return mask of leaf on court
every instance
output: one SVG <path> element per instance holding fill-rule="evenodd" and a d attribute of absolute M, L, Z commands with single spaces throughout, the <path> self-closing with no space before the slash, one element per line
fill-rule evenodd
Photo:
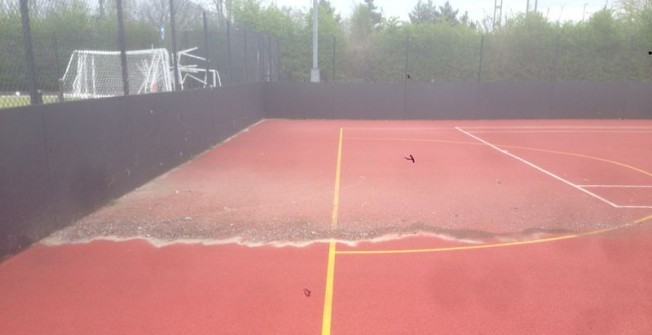
<path fill-rule="evenodd" d="M 311 295 L 311 291 L 307 289 L 303 289 L 304 294 L 306 297 L 310 297 Z"/>

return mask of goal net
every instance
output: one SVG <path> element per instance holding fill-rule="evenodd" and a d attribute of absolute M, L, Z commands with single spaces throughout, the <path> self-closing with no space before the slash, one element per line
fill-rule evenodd
<path fill-rule="evenodd" d="M 61 80 L 61 90 L 65 99 L 82 99 L 118 96 L 124 94 L 120 55 L 120 51 L 75 50 L 72 54 L 65 73 Z M 173 87 L 169 66 L 170 62 L 169 55 L 165 48 L 143 50 L 127 51 L 127 63 L 130 94 L 143 94 L 159 92 L 172 91 Z"/>

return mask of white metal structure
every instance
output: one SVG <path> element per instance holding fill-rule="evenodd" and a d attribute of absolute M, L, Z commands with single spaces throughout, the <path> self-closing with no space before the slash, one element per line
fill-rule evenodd
<path fill-rule="evenodd" d="M 121 70 L 120 51 L 75 50 L 72 54 L 64 75 L 61 80 L 61 89 L 65 98 L 74 99 L 81 99 L 117 96 L 124 94 Z M 166 48 L 142 50 L 127 51 L 128 80 L 131 94 L 142 94 L 171 91 L 174 89 L 170 69 L 170 59 Z"/>
<path fill-rule="evenodd" d="M 201 62 L 206 62 L 206 59 L 192 54 L 192 52 L 197 50 L 199 48 L 195 47 L 190 49 L 184 50 L 177 52 L 177 59 L 181 90 L 192 88 L 188 86 L 192 83 L 202 88 L 213 87 L 221 87 L 222 85 L 220 75 L 218 71 L 211 69 L 207 72 L 206 68 L 202 68 L 195 64 L 183 64 L 184 61 L 191 59 L 197 60 Z"/>

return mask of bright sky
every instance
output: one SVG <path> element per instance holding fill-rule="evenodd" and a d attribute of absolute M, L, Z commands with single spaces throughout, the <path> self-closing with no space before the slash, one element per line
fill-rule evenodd
<path fill-rule="evenodd" d="M 607 4 L 611 7 L 616 4 L 616 0 L 529 0 L 532 11 L 536 2 L 538 2 L 538 10 L 552 21 L 581 21 L 584 14 L 587 19 L 594 12 L 599 10 Z M 467 10 L 472 21 L 480 21 L 486 16 L 493 17 L 494 0 L 450 0 L 452 7 L 459 10 L 460 15 Z M 394 16 L 407 21 L 409 13 L 416 4 L 418 0 L 375 0 L 375 4 L 384 11 L 385 16 Z M 503 0 L 503 18 L 515 15 L 525 11 L 528 0 Z M 329 0 L 343 17 L 348 17 L 355 5 L 364 2 L 361 0 Z M 305 9 L 312 6 L 312 0 L 267 0 L 275 2 L 280 6 L 286 6 Z M 440 7 L 446 0 L 434 0 L 433 3 Z"/>

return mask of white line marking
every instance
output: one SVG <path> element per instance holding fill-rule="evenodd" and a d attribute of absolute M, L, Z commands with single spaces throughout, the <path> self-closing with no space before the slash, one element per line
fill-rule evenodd
<path fill-rule="evenodd" d="M 609 205 L 615 208 L 620 208 L 620 206 L 614 203 L 571 182 L 528 161 L 496 146 L 458 127 L 454 127 L 459 131 L 468 136 L 502 153 L 524 163 L 537 170 L 572 187 Z"/>
<path fill-rule="evenodd" d="M 579 187 L 586 188 L 619 188 L 640 189 L 652 189 L 652 185 L 578 185 Z M 634 209 L 652 209 L 652 206 L 638 205 L 617 205 L 617 208 Z"/>
<path fill-rule="evenodd" d="M 577 185 L 577 186 L 585 188 L 652 188 L 652 185 Z"/>

